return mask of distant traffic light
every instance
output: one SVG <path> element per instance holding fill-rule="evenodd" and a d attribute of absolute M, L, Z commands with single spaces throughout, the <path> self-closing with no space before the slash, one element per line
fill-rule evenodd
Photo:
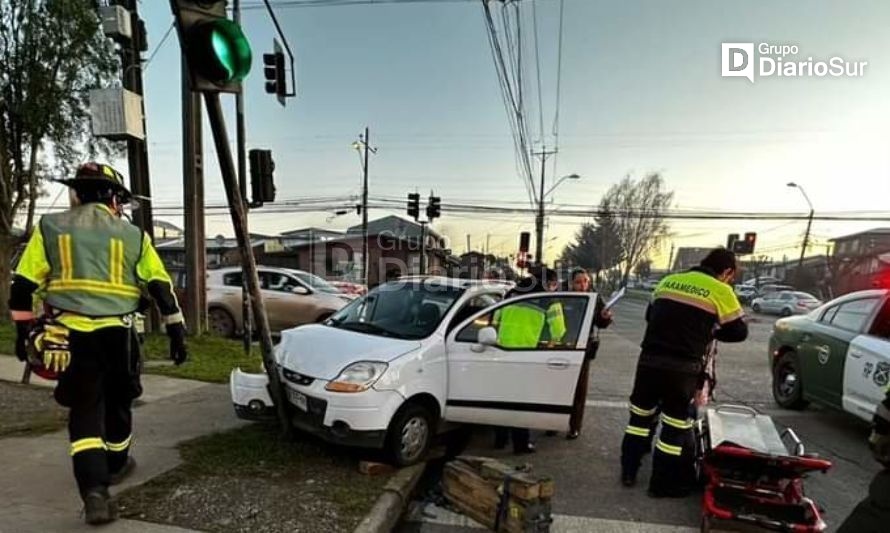
<path fill-rule="evenodd" d="M 252 54 L 249 43 L 240 26 L 226 17 L 226 0 L 170 0 L 175 22 L 179 35 L 182 49 L 188 65 L 191 90 L 201 92 L 241 92 L 241 82 L 250 71 Z"/>
<path fill-rule="evenodd" d="M 276 94 L 279 102 L 283 107 L 285 105 L 287 93 L 287 87 L 285 61 L 285 57 L 277 40 L 274 40 L 274 53 L 263 54 L 265 85 L 265 92 L 271 94 Z"/>
<path fill-rule="evenodd" d="M 418 220 L 420 213 L 420 197 L 419 193 L 409 193 L 408 196 L 407 212 L 408 216 L 414 219 L 415 221 Z"/>
<path fill-rule="evenodd" d="M 733 233 L 728 235 L 726 247 L 727 250 L 734 250 L 735 248 L 735 244 L 738 240 L 739 242 L 740 235 L 736 233 Z"/>
<path fill-rule="evenodd" d="M 745 245 L 744 247 L 745 251 L 742 253 L 749 254 L 753 254 L 755 250 L 757 234 L 754 232 L 749 232 L 744 234 L 744 241 Z"/>
<path fill-rule="evenodd" d="M 735 239 L 731 241 L 731 245 L 730 249 L 735 253 L 739 255 L 749 255 L 754 253 L 757 234 L 754 232 L 749 232 L 744 234 L 744 239 L 739 239 L 737 234 L 730 235 L 730 238 L 735 237 Z"/>
<path fill-rule="evenodd" d="M 517 258 L 517 266 L 520 268 L 524 268 L 528 266 L 529 260 L 529 254 L 528 254 L 530 243 L 530 232 L 521 232 L 520 235 L 519 252 Z"/>
<path fill-rule="evenodd" d="M 430 195 L 428 202 L 426 210 L 427 218 L 430 221 L 441 216 L 441 199 L 442 198 Z"/>
<path fill-rule="evenodd" d="M 276 193 L 274 182 L 274 172 L 275 166 L 271 156 L 271 150 L 266 150 L 254 149 L 249 151 L 249 160 L 251 184 L 252 198 L 254 204 L 261 205 L 267 202 L 274 202 Z"/>

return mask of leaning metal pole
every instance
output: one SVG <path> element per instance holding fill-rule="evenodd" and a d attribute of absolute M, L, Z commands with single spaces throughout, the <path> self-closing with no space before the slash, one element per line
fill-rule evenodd
<path fill-rule="evenodd" d="M 244 277 L 247 281 L 249 295 L 252 304 L 254 319 L 259 332 L 263 362 L 269 378 L 270 391 L 284 435 L 290 437 L 292 430 L 287 405 L 284 399 L 283 388 L 274 358 L 272 338 L 264 303 L 260 289 L 255 259 L 249 236 L 245 206 L 237 178 L 236 170 L 229 142 L 223 113 L 218 93 L 204 93 L 205 103 L 217 153 L 220 169 L 241 257 Z"/>

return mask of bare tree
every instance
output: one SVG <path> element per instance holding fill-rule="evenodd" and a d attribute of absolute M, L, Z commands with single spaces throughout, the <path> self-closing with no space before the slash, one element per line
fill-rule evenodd
<path fill-rule="evenodd" d="M 99 145 L 91 144 L 88 111 L 89 89 L 110 83 L 117 64 L 113 51 L 100 30 L 100 22 L 93 2 L 82 0 L 21 0 L 0 2 L 0 314 L 6 317 L 11 263 L 16 244 L 29 233 L 34 223 L 36 200 L 39 196 L 42 179 L 65 172 L 86 153 L 93 154 Z M 20 232 L 14 230 L 22 209 L 26 210 Z"/>
<path fill-rule="evenodd" d="M 637 181 L 628 176 L 609 189 L 600 204 L 600 211 L 611 213 L 611 224 L 617 237 L 623 265 L 622 284 L 626 284 L 633 269 L 642 259 L 646 258 L 651 251 L 666 234 L 667 230 L 665 214 L 673 198 L 673 192 L 666 190 L 664 182 L 659 173 L 652 173 Z"/>

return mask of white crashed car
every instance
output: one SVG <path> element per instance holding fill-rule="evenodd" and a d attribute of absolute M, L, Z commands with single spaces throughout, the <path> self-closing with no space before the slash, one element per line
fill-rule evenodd
<path fill-rule="evenodd" d="M 566 430 L 592 321 L 596 295 L 570 292 L 529 294 L 502 300 L 510 286 L 499 282 L 432 277 L 407 278 L 384 284 L 350 303 L 323 324 L 307 325 L 284 331 L 275 355 L 295 427 L 334 443 L 385 450 L 396 465 L 413 464 L 423 458 L 434 435 L 449 422 L 483 424 L 553 430 Z M 546 310 L 555 303 L 562 304 L 566 332 L 557 340 L 547 339 L 546 326 L 541 324 L 542 341 L 531 349 L 499 347 L 497 312 L 509 306 L 534 306 Z M 230 384 L 236 411 L 241 418 L 256 419 L 273 414 L 266 374 L 249 374 L 237 369 L 232 372 Z"/>

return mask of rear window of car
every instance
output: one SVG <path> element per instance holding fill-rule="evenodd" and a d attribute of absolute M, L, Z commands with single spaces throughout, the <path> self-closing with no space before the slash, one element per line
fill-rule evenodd
<path fill-rule="evenodd" d="M 817 298 L 807 293 L 801 292 L 797 292 L 793 293 L 795 297 L 801 300 L 817 300 Z"/>
<path fill-rule="evenodd" d="M 234 273 L 223 274 L 223 284 L 227 286 L 235 286 L 239 287 L 242 286 L 242 272 L 234 272 Z"/>

